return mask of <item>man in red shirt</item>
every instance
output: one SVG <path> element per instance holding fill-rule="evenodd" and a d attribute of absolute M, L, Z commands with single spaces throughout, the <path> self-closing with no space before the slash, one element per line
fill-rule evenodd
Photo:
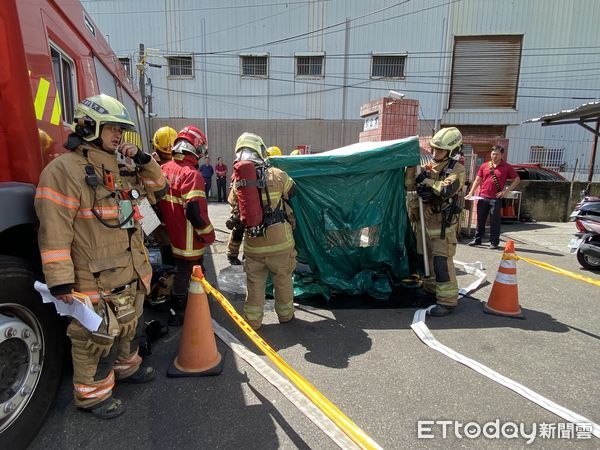
<path fill-rule="evenodd" d="M 481 245 L 485 232 L 485 226 L 488 216 L 491 215 L 490 224 L 490 249 L 499 249 L 502 200 L 508 192 L 514 189 L 521 180 L 513 167 L 502 159 L 504 148 L 499 145 L 492 147 L 491 160 L 485 163 L 480 166 L 475 180 L 472 185 L 469 193 L 464 199 L 470 199 L 479 187 L 479 198 L 477 204 L 477 228 L 475 237 L 468 245 L 472 246 L 477 245 Z M 506 187 L 507 180 L 511 180 L 510 186 Z"/>
<path fill-rule="evenodd" d="M 215 170 L 217 178 L 217 182 L 218 202 L 225 202 L 227 199 L 227 165 L 223 164 L 222 157 L 217 157 L 217 165 L 215 166 Z"/>

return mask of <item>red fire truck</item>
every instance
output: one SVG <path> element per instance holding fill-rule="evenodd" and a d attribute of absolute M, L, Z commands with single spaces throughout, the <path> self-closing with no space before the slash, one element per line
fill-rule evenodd
<path fill-rule="evenodd" d="M 143 106 L 126 70 L 80 3 L 72 0 L 4 0 L 0 9 L 0 204 L 2 208 L 0 215 L 0 448 L 24 448 L 41 427 L 59 386 L 66 353 L 65 323 L 58 317 L 53 306 L 44 305 L 33 287 L 35 280 L 42 280 L 39 251 L 36 242 L 36 219 L 33 203 L 36 183 L 45 164 L 65 151 L 62 146 L 66 139 L 77 102 L 88 96 L 104 93 L 119 99 L 137 122 L 140 135 L 146 137 Z"/>

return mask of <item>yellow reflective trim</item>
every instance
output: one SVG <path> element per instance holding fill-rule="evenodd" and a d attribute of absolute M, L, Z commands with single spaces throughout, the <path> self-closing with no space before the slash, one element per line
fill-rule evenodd
<path fill-rule="evenodd" d="M 188 251 L 172 247 L 172 252 L 177 255 L 186 257 L 197 256 L 201 256 L 205 253 L 205 249 L 204 248 L 191 251 Z"/>
<path fill-rule="evenodd" d="M 184 202 L 183 200 L 175 196 L 168 194 L 162 198 L 162 200 L 173 203 L 179 204 L 183 204 Z"/>
<path fill-rule="evenodd" d="M 290 240 L 279 244 L 268 246 L 258 246 L 254 247 L 246 243 L 244 251 L 250 254 L 262 254 L 266 253 L 282 251 L 293 247 L 294 245 L 293 241 Z"/>
<path fill-rule="evenodd" d="M 186 251 L 193 251 L 194 249 L 194 229 L 191 223 L 187 220 L 186 221 Z"/>
<path fill-rule="evenodd" d="M 188 200 L 195 197 L 201 197 L 205 198 L 206 196 L 204 191 L 200 190 L 193 190 L 183 195 L 182 196 L 183 199 Z"/>
<path fill-rule="evenodd" d="M 50 82 L 44 79 L 45 78 L 40 78 L 34 104 L 37 121 L 42 119 L 49 90 Z"/>
<path fill-rule="evenodd" d="M 206 234 L 214 230 L 212 224 L 210 224 L 204 228 L 200 229 L 196 229 L 196 232 L 199 234 Z"/>
<path fill-rule="evenodd" d="M 53 109 L 51 118 L 50 123 L 54 125 L 58 125 L 60 121 L 61 113 L 61 106 L 58 94 L 58 92 L 57 92 L 55 97 Z"/>

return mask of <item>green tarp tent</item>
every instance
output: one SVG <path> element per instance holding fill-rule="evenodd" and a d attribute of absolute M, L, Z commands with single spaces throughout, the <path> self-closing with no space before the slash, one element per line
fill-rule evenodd
<path fill-rule="evenodd" d="M 359 143 L 318 154 L 270 158 L 272 165 L 285 171 L 296 181 L 297 191 L 291 202 L 296 215 L 297 226 L 294 234 L 299 264 L 295 277 L 295 297 L 321 294 L 328 298 L 333 293 L 352 295 L 367 294 L 378 299 L 387 299 L 395 286 L 404 278 L 410 275 L 409 254 L 414 252 L 414 237 L 407 218 L 404 183 L 404 168 L 420 164 L 420 153 L 418 137 L 392 141 Z"/>

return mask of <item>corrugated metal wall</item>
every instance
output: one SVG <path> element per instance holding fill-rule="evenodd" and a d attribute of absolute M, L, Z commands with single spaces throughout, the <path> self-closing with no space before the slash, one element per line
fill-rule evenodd
<path fill-rule="evenodd" d="M 346 120 L 359 120 L 360 105 L 387 94 L 390 88 L 420 101 L 420 117 L 426 130 L 440 118 L 442 123 L 457 125 L 507 125 L 511 162 L 527 162 L 531 145 L 565 146 L 567 163 L 573 165 L 575 158 L 588 161 L 592 134 L 576 126 L 544 127 L 537 125 L 520 125 L 524 120 L 584 103 L 586 98 L 600 97 L 600 50 L 600 2 L 596 0 L 483 0 L 398 2 L 393 0 L 360 1 L 320 0 L 257 3 L 226 0 L 216 3 L 206 0 L 83 0 L 84 4 L 119 55 L 135 54 L 139 42 L 151 48 L 149 62 L 165 66 L 164 56 L 182 53 L 194 54 L 195 76 L 190 80 L 167 79 L 167 68 L 148 67 L 147 74 L 152 81 L 154 112 L 161 118 L 202 118 L 206 98 L 210 123 L 222 120 L 308 121 L 310 144 L 319 148 L 330 148 L 329 136 L 320 132 L 321 120 L 331 123 L 341 122 L 344 90 L 347 94 Z M 523 34 L 523 42 L 516 105 L 516 109 L 448 109 L 454 36 Z M 373 52 L 407 53 L 405 78 L 398 80 L 370 80 L 371 56 Z M 325 51 L 325 77 L 317 80 L 295 78 L 294 53 L 310 51 Z M 264 52 L 269 54 L 269 79 L 240 78 L 239 54 L 246 52 Z M 206 34 L 207 71 L 203 73 L 203 34 Z M 347 72 L 345 68 L 346 19 L 349 19 Z M 349 135 L 335 145 L 358 140 L 358 130 L 355 136 Z M 205 18 L 206 30 L 200 25 Z"/>

